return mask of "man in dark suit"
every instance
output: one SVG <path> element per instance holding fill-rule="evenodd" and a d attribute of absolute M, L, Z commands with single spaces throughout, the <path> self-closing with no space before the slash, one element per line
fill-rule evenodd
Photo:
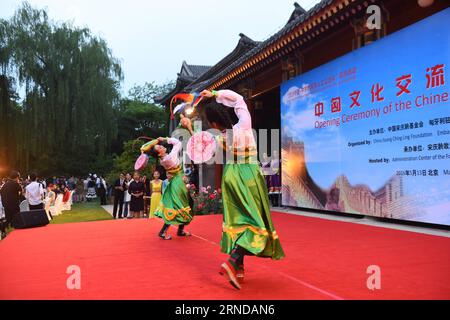
<path fill-rule="evenodd" d="M 20 212 L 20 207 L 21 197 L 23 192 L 22 188 L 19 183 L 20 174 L 14 170 L 10 175 L 8 180 L 3 186 L 0 191 L 1 200 L 5 211 L 6 223 L 2 225 L 3 233 L 7 227 L 11 225 L 14 215 Z"/>
<path fill-rule="evenodd" d="M 116 180 L 114 186 L 114 198 L 113 215 L 114 219 L 117 219 L 117 210 L 119 207 L 118 218 L 121 219 L 122 217 L 123 206 L 124 200 L 124 192 L 126 191 L 127 187 L 125 179 L 125 175 L 121 172 L 119 179 Z"/>

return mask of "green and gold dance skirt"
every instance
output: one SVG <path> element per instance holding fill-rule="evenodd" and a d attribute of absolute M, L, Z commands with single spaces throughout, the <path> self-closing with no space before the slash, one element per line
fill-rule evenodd
<path fill-rule="evenodd" d="M 189 205 L 189 194 L 183 179 L 183 172 L 181 167 L 175 170 L 168 170 L 168 173 L 173 175 L 166 187 L 162 196 L 162 198 L 155 212 L 155 216 L 162 218 L 166 224 L 175 225 L 188 224 L 192 221 L 191 209 Z"/>
<path fill-rule="evenodd" d="M 280 259 L 284 257 L 284 253 L 277 234 L 273 225 L 270 211 L 268 193 L 264 178 L 261 172 L 259 165 L 255 163 L 232 163 L 224 165 L 224 171 L 222 181 L 223 208 L 224 206 L 223 230 L 221 242 L 221 251 L 225 253 L 230 254 L 236 244 L 244 248 L 253 254 L 259 257 L 269 257 L 273 259 Z"/>

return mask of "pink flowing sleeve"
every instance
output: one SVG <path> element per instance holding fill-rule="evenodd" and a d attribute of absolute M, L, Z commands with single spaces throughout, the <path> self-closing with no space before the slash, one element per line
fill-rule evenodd
<path fill-rule="evenodd" d="M 242 96 L 235 92 L 231 90 L 219 90 L 217 93 L 216 101 L 228 107 L 234 108 L 235 113 L 239 119 L 238 123 L 234 127 L 242 129 L 252 129 L 251 117 L 246 104 Z"/>
<path fill-rule="evenodd" d="M 170 151 L 170 156 L 174 156 L 177 157 L 179 152 L 182 147 L 182 144 L 178 139 L 174 138 L 169 138 L 167 141 L 168 143 L 173 145 L 173 148 L 171 152 Z"/>
<path fill-rule="evenodd" d="M 173 145 L 172 151 L 164 157 L 161 160 L 161 165 L 166 169 L 170 169 L 180 164 L 180 162 L 178 158 L 179 151 L 180 151 L 182 147 L 182 143 L 177 139 L 175 138 L 169 138 L 166 142 Z"/>

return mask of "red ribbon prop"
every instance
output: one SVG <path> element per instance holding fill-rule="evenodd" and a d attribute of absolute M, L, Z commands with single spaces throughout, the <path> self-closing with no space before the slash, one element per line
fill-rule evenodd
<path fill-rule="evenodd" d="M 173 107 L 173 103 L 179 100 L 183 101 L 191 105 L 194 109 L 203 98 L 204 97 L 200 96 L 196 93 L 180 93 L 173 96 L 170 103 L 170 117 L 172 121 L 174 118 Z M 179 110 L 182 111 L 183 109 Z"/>

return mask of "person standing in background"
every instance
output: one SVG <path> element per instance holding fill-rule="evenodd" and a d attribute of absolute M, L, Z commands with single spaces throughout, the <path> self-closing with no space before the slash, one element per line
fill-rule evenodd
<path fill-rule="evenodd" d="M 281 187 L 280 165 L 280 161 L 278 153 L 278 151 L 274 150 L 273 150 L 271 159 L 270 164 L 270 170 L 271 172 L 270 181 L 272 192 L 276 193 L 272 196 L 272 205 L 275 206 L 279 206 Z"/>
<path fill-rule="evenodd" d="M 12 220 L 15 214 L 20 213 L 20 203 L 23 191 L 19 183 L 20 179 L 20 173 L 16 171 L 12 171 L 7 182 L 3 186 L 0 190 L 0 195 L 2 200 L 2 204 L 4 208 L 6 221 L 3 227 L 6 228 L 12 224 Z"/>
<path fill-rule="evenodd" d="M 125 174 L 121 173 L 118 179 L 115 181 L 114 186 L 114 199 L 113 214 L 113 218 L 115 219 L 120 218 L 118 219 L 122 218 L 123 206 L 124 196 L 124 192 L 126 189 L 125 178 Z M 119 212 L 117 217 L 117 208 Z"/>
<path fill-rule="evenodd" d="M 43 191 L 42 198 L 43 199 L 45 199 L 47 192 L 46 184 L 45 179 L 40 179 L 42 178 L 37 177 L 36 181 L 41 187 Z"/>
<path fill-rule="evenodd" d="M 162 180 L 160 180 L 160 174 L 158 170 L 155 170 L 153 174 L 153 179 L 150 183 L 150 188 L 151 196 L 150 203 L 149 218 L 153 218 L 156 210 L 161 200 L 162 192 Z"/>
<path fill-rule="evenodd" d="M 162 187 L 162 193 L 164 193 L 165 189 L 167 186 L 169 182 L 169 181 L 172 177 L 173 176 L 169 173 L 166 174 L 166 178 L 167 179 L 163 180 Z"/>
<path fill-rule="evenodd" d="M 53 184 L 49 184 L 48 188 L 47 193 L 46 201 L 49 201 L 49 206 L 53 206 L 55 204 L 56 198 L 56 194 L 54 190 L 55 188 Z"/>
<path fill-rule="evenodd" d="M 72 196 L 72 203 L 77 203 L 79 202 L 78 197 L 79 199 L 79 196 L 77 192 L 78 177 L 74 177 L 73 191 Z M 45 191 L 45 188 L 44 189 Z"/>
<path fill-rule="evenodd" d="M 85 194 L 84 181 L 80 178 L 77 179 L 76 187 L 77 201 L 78 202 L 84 202 L 85 200 Z"/>
<path fill-rule="evenodd" d="M 87 188 L 87 192 L 86 197 L 87 201 L 89 201 L 96 198 L 97 197 L 95 189 L 95 178 L 92 176 L 90 176 L 88 181 Z"/>
<path fill-rule="evenodd" d="M 6 182 L 7 180 L 7 178 L 2 178 L 1 182 L 0 183 L 0 190 Z"/>
<path fill-rule="evenodd" d="M 1 240 L 6 237 L 6 227 L 4 226 L 5 218 L 5 214 L 1 198 L 1 194 L 0 196 L 0 240 Z M 0 191 L 3 186 L 3 181 L 0 181 Z"/>
<path fill-rule="evenodd" d="M 40 178 L 39 177 L 38 182 L 42 187 L 44 191 L 44 198 L 45 198 L 47 191 L 47 184 L 45 179 L 44 178 Z"/>
<path fill-rule="evenodd" d="M 25 196 L 29 204 L 29 209 L 32 210 L 36 210 L 43 209 L 44 207 L 43 201 L 44 191 L 42 185 L 36 181 L 37 177 L 35 173 L 30 174 L 30 183 L 25 187 L 26 193 L 25 191 L 26 196 Z"/>
<path fill-rule="evenodd" d="M 133 181 L 129 184 L 128 192 L 131 196 L 130 207 L 130 211 L 133 218 L 142 218 L 142 214 L 144 209 L 144 202 L 143 197 L 145 192 L 145 188 L 144 183 L 140 181 L 140 177 L 139 172 L 135 172 L 133 176 Z"/>
<path fill-rule="evenodd" d="M 71 192 L 68 186 L 62 186 L 62 192 L 63 196 L 62 201 L 64 203 L 68 203 L 70 199 L 71 195 Z"/>
<path fill-rule="evenodd" d="M 99 176 L 96 175 L 98 174 L 94 174 L 95 182 L 95 190 L 97 197 L 100 197 L 100 185 L 101 181 Z"/>
<path fill-rule="evenodd" d="M 270 163 L 271 179 L 271 188 L 272 186 L 274 192 L 279 192 L 281 188 L 280 166 L 280 162 L 279 155 L 277 150 L 273 150 L 271 159 Z"/>
<path fill-rule="evenodd" d="M 131 175 L 130 173 L 126 173 L 125 180 L 126 190 L 124 193 L 124 212 L 123 217 L 126 218 L 131 218 L 131 216 L 129 212 L 129 205 L 131 200 L 131 196 L 129 192 L 127 192 L 127 191 L 132 180 Z"/>
<path fill-rule="evenodd" d="M 270 170 L 271 163 L 270 159 L 267 155 L 267 153 L 263 153 L 261 164 L 262 172 L 264 176 L 267 187 L 267 190 L 268 188 L 269 192 L 273 192 L 273 190 L 271 187 L 271 168 Z"/>
<path fill-rule="evenodd" d="M 89 178 L 91 177 L 87 176 L 89 177 L 85 177 L 87 178 L 83 180 L 83 195 L 84 201 L 88 201 L 87 200 L 86 196 L 88 191 Z"/>
<path fill-rule="evenodd" d="M 107 204 L 106 199 L 107 186 L 106 183 L 105 179 L 101 176 L 99 177 L 100 181 L 98 186 L 100 201 L 100 203 L 102 206 Z M 122 202 L 123 204 L 123 201 Z"/>
<path fill-rule="evenodd" d="M 145 215 L 146 217 L 150 210 L 150 199 L 151 193 L 150 178 L 149 180 L 146 174 L 144 174 L 142 178 L 142 182 L 144 183 L 145 191 L 143 199 L 144 199 L 144 217 Z"/>
<path fill-rule="evenodd" d="M 67 184 L 70 190 L 74 190 L 76 186 L 76 181 L 74 176 L 72 176 L 68 179 Z"/>

